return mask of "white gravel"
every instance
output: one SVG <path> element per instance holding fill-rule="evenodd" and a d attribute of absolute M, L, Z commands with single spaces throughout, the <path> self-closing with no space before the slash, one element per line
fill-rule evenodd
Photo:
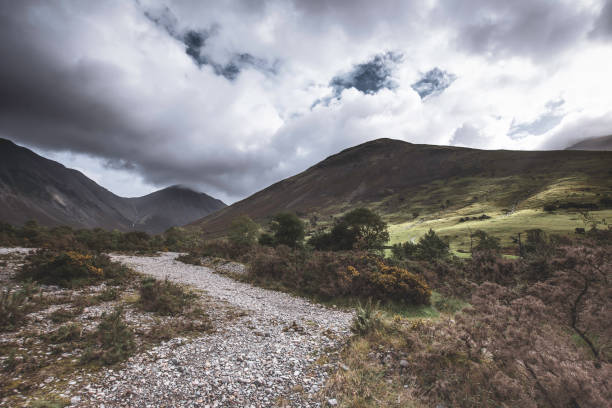
<path fill-rule="evenodd" d="M 116 407 L 257 407 L 280 406 L 309 407 L 321 406 L 315 394 L 324 385 L 330 365 L 315 362 L 322 353 L 332 356 L 348 335 L 352 313 L 326 308 L 286 294 L 254 287 L 214 273 L 209 268 L 184 264 L 175 260 L 177 253 L 165 253 L 158 257 L 135 257 L 114 255 L 113 259 L 123 262 L 138 271 L 162 279 L 166 278 L 205 290 L 209 296 L 229 303 L 250 313 L 230 321 L 213 333 L 188 342 L 178 339 L 165 343 L 146 353 L 135 356 L 119 371 L 105 370 L 99 378 L 86 387 L 66 391 L 75 406 Z"/>

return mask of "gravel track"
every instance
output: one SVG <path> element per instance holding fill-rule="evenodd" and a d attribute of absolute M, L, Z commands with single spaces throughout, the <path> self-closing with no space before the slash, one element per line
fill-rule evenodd
<path fill-rule="evenodd" d="M 315 393 L 324 385 L 330 366 L 325 358 L 316 361 L 322 354 L 332 357 L 349 334 L 351 313 L 328 308 L 282 293 L 259 288 L 216 274 L 209 268 L 184 264 L 175 260 L 177 253 L 165 253 L 158 257 L 137 257 L 113 255 L 113 259 L 122 262 L 140 272 L 162 279 L 166 278 L 204 290 L 208 296 L 228 303 L 248 313 L 228 322 L 211 334 L 189 341 L 174 339 L 147 352 L 132 357 L 121 370 L 104 370 L 97 380 L 82 388 L 71 392 L 73 406 L 118 407 L 259 407 L 278 406 L 311 407 L 322 406 Z"/>

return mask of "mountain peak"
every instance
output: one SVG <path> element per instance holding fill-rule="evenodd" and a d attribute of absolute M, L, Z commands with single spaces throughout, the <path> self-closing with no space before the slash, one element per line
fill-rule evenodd
<path fill-rule="evenodd" d="M 130 230 L 135 229 L 155 233 L 161 232 L 172 226 L 184 225 L 226 206 L 223 202 L 186 186 L 176 185 L 154 192 L 143 197 L 129 198 L 120 197 L 105 189 L 78 171 L 67 168 L 57 162 L 45 158 L 9 140 L 0 138 L 0 220 L 15 224 L 21 224 L 29 219 L 36 219 L 40 224 L 49 226 L 66 225 L 78 228 L 100 227 L 109 229 Z"/>

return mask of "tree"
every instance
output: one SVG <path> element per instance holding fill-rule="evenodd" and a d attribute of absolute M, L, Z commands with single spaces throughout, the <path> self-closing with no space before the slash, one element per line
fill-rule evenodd
<path fill-rule="evenodd" d="M 309 244 L 319 250 L 332 250 L 336 251 L 345 250 L 350 250 L 358 248 L 367 250 L 380 251 L 384 248 L 384 244 L 389 240 L 388 226 L 379 215 L 366 208 L 358 208 L 346 214 L 337 221 L 330 232 L 319 231 L 309 240 Z"/>
<path fill-rule="evenodd" d="M 470 235 L 478 240 L 477 244 L 474 246 L 472 252 L 477 251 L 483 251 L 495 253 L 497 254 L 501 251 L 500 240 L 499 238 L 492 236 L 481 230 L 478 230 Z"/>
<path fill-rule="evenodd" d="M 437 259 L 446 259 L 449 255 L 449 245 L 444 241 L 431 229 L 426 234 L 419 239 L 417 252 L 416 255 L 419 259 L 431 261 Z"/>
<path fill-rule="evenodd" d="M 273 217 L 270 228 L 274 236 L 275 245 L 286 245 L 290 247 L 295 248 L 301 245 L 305 235 L 304 224 L 298 216 L 292 213 L 279 213 Z"/>
<path fill-rule="evenodd" d="M 230 242 L 240 246 L 251 246 L 256 243 L 259 227 L 251 218 L 246 215 L 242 215 L 233 220 L 230 227 L 229 238 Z"/>
<path fill-rule="evenodd" d="M 388 226 L 379 215 L 366 208 L 358 208 L 341 217 L 341 224 L 345 225 L 349 236 L 353 238 L 352 246 L 361 245 L 363 249 L 372 250 L 382 250 L 385 244 L 389 239 Z"/>

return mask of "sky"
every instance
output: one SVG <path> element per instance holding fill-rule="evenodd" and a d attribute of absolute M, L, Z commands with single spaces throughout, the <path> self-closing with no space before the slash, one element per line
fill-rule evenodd
<path fill-rule="evenodd" d="M 155 1 L 151 0 L 63 1 L 0 0 L 0 135 L 81 172 L 121 196 L 139 196 L 173 184 L 188 185 L 231 204 L 275 182 L 305 170 L 331 154 L 366 141 L 384 137 L 416 143 L 440 144 L 490 149 L 546 150 L 563 148 L 584 138 L 612 134 L 612 0 L 369 0 Z"/>

